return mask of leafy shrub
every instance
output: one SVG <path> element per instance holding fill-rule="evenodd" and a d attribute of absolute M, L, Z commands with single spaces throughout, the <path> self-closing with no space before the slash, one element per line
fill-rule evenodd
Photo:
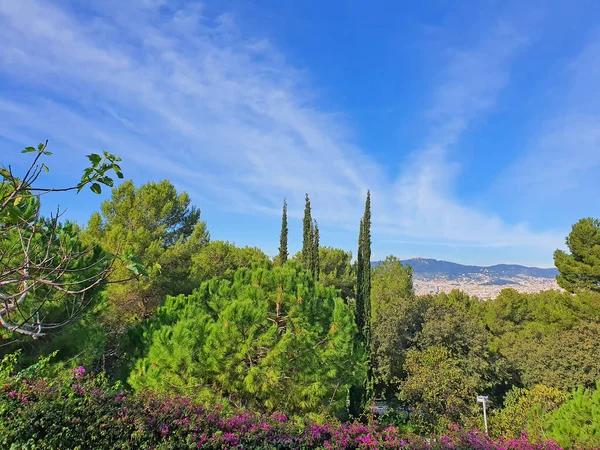
<path fill-rule="evenodd" d="M 61 378 L 50 379 L 33 375 L 40 372 L 38 367 L 13 375 L 10 369 L 11 359 L 5 359 L 0 367 L 1 386 L 0 391 L 0 447 L 10 449 L 151 449 L 314 449 L 435 449 L 526 450 L 559 450 L 558 446 L 552 442 L 533 444 L 524 436 L 511 440 L 500 439 L 495 441 L 475 431 L 470 432 L 453 426 L 446 434 L 425 439 L 412 435 L 405 435 L 394 426 L 385 428 L 375 422 L 368 425 L 357 423 L 344 424 L 337 422 L 322 424 L 311 423 L 306 420 L 290 418 L 282 414 L 262 415 L 245 411 L 231 412 L 219 407 L 206 407 L 195 404 L 186 397 L 158 397 L 148 393 L 134 397 L 101 377 L 92 377 L 80 366 Z"/>
<path fill-rule="evenodd" d="M 562 404 L 566 398 L 566 394 L 555 388 L 540 385 L 536 385 L 530 390 L 514 387 L 507 395 L 504 402 L 504 408 L 490 418 L 490 424 L 491 432 L 496 436 L 505 436 L 511 438 L 518 437 L 525 429 L 533 439 L 540 440 L 545 433 L 544 422 L 548 414 Z"/>

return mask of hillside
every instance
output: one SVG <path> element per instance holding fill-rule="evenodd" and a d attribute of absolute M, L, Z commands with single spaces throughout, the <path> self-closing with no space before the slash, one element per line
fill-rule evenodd
<path fill-rule="evenodd" d="M 472 295 L 476 295 L 482 298 L 490 298 L 496 296 L 503 288 L 513 288 L 521 292 L 538 292 L 544 290 L 558 288 L 555 278 L 558 273 L 557 268 L 544 268 L 530 267 L 514 264 L 501 264 L 489 266 L 464 265 L 447 261 L 422 258 L 411 258 L 401 262 L 410 265 L 414 271 L 414 282 L 417 293 L 422 294 L 441 292 L 448 292 L 454 289 L 460 289 Z M 379 265 L 380 261 L 372 262 L 373 266 Z"/>
<path fill-rule="evenodd" d="M 490 266 L 486 266 L 464 265 L 452 262 L 434 259 L 419 258 L 405 259 L 401 263 L 410 265 L 413 269 L 416 277 L 423 278 L 444 276 L 451 278 L 471 275 L 476 274 L 484 274 L 491 277 L 500 278 L 514 277 L 521 275 L 539 278 L 554 278 L 558 273 L 557 268 L 545 268 L 529 267 L 513 264 L 501 264 Z M 374 265 L 378 265 L 377 261 Z"/>

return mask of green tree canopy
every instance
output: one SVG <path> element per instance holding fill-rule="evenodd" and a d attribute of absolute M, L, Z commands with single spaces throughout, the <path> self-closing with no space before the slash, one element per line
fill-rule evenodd
<path fill-rule="evenodd" d="M 498 297 L 485 302 L 486 325 L 492 334 L 492 348 L 498 351 L 507 361 L 514 372 L 515 382 L 528 388 L 541 384 L 567 391 L 581 385 L 592 387 L 599 376 L 600 364 L 594 355 L 600 351 L 598 347 L 600 320 L 600 294 L 590 291 L 580 291 L 575 295 L 557 291 L 548 291 L 532 294 L 523 294 L 511 289 L 504 289 Z"/>
<path fill-rule="evenodd" d="M 443 293 L 424 297 L 426 305 L 422 328 L 415 341 L 418 348 L 424 349 L 437 346 L 443 346 L 452 352 L 452 355 L 461 361 L 461 368 L 467 373 L 476 375 L 480 381 L 479 388 L 487 393 L 492 394 L 494 387 L 507 381 L 509 366 L 498 351 L 492 348 L 492 337 L 486 326 L 484 318 L 484 302 L 475 297 L 471 297 L 458 290 L 454 290 L 447 294 Z"/>
<path fill-rule="evenodd" d="M 406 353 L 405 370 L 408 376 L 402 384 L 401 398 L 413 406 L 415 416 L 421 416 L 428 422 L 438 425 L 445 422 L 457 423 L 476 414 L 477 405 L 473 398 L 480 390 L 482 382 L 479 376 L 475 373 L 470 373 L 465 370 L 463 362 L 443 346 L 433 346 L 423 350 L 411 349 Z"/>
<path fill-rule="evenodd" d="M 192 205 L 187 193 L 178 194 L 172 183 L 166 180 L 158 183 L 150 182 L 136 188 L 132 181 L 128 181 L 113 190 L 111 198 L 102 203 L 101 212 L 93 214 L 88 224 L 87 231 L 89 239 L 111 253 L 134 253 L 148 266 L 148 278 L 118 285 L 110 285 L 108 291 L 109 297 L 115 314 L 122 320 L 147 317 L 164 298 L 167 293 L 190 293 L 194 284 L 190 281 L 191 260 L 210 239 L 204 222 L 199 221 L 200 211 Z M 114 277 L 123 276 L 119 272 Z"/>
<path fill-rule="evenodd" d="M 341 299 L 347 300 L 354 297 L 355 291 L 356 276 L 352 260 L 352 252 L 347 251 L 329 246 L 323 246 L 319 248 L 320 272 L 319 281 L 326 286 L 333 286 L 340 291 Z"/>
<path fill-rule="evenodd" d="M 352 312 L 337 295 L 335 289 L 316 283 L 310 273 L 301 269 L 298 264 L 291 262 L 285 265 L 251 270 L 241 269 L 236 272 L 233 281 L 214 279 L 204 283 L 190 296 L 169 297 L 148 326 L 150 345 L 147 356 L 139 360 L 128 381 L 136 389 L 150 388 L 155 391 L 188 395 L 207 401 L 221 401 L 225 399 L 235 405 L 266 411 L 340 413 L 344 411 L 348 387 L 362 377 L 361 355 L 356 353 L 355 340 L 357 331 Z"/>
<path fill-rule="evenodd" d="M 398 384 L 404 376 L 403 365 L 406 352 L 414 343 L 415 337 L 422 327 L 423 313 L 420 300 L 416 297 L 413 289 L 412 268 L 407 265 L 402 265 L 399 259 L 393 256 L 388 256 L 385 261 L 373 269 L 371 298 L 372 302 L 372 320 L 374 357 L 373 361 L 374 371 L 378 386 L 378 390 L 382 393 L 387 392 L 388 396 L 395 394 L 398 388 Z"/>
<path fill-rule="evenodd" d="M 571 253 L 569 254 L 561 250 L 556 250 L 554 254 L 554 261 L 556 266 L 560 273 L 557 277 L 557 281 L 560 286 L 569 292 L 573 292 L 578 289 L 589 289 L 600 293 L 600 220 L 591 218 L 584 218 L 572 226 L 572 230 L 566 239 L 566 244 Z"/>
<path fill-rule="evenodd" d="M 517 367 L 520 371 L 523 384 L 527 387 L 543 383 L 548 386 L 554 387 L 567 392 L 580 385 L 587 387 L 593 387 L 596 381 L 600 379 L 600 322 L 584 322 L 571 329 L 555 331 L 541 337 L 535 336 L 521 342 L 515 352 L 511 355 Z"/>
<path fill-rule="evenodd" d="M 203 247 L 198 253 L 193 256 L 191 266 L 191 274 L 196 284 L 216 277 L 232 280 L 236 271 L 241 268 L 251 268 L 255 266 L 261 266 L 270 267 L 271 263 L 269 257 L 261 250 L 255 247 L 237 247 L 233 244 L 226 241 L 212 241 Z"/>

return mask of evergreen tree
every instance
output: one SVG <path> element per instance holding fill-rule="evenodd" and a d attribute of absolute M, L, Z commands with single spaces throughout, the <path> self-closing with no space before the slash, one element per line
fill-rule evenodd
<path fill-rule="evenodd" d="M 555 265 L 560 273 L 557 277 L 558 285 L 571 293 L 579 289 L 588 289 L 600 293 L 600 220 L 591 218 L 584 218 L 572 226 L 572 230 L 566 239 L 566 243 L 571 253 L 569 254 L 561 250 L 555 250 L 554 257 Z"/>
<path fill-rule="evenodd" d="M 371 247 L 370 226 L 371 222 L 370 203 L 370 191 L 368 191 L 363 218 L 361 219 L 359 232 L 357 262 L 356 320 L 359 334 L 367 355 L 367 372 L 366 385 L 353 387 L 350 393 L 350 413 L 355 416 L 359 416 L 360 412 L 364 411 L 373 396 L 373 381 L 371 333 L 371 304 L 370 300 L 371 282 L 371 266 L 370 262 L 371 252 Z"/>
<path fill-rule="evenodd" d="M 546 427 L 549 437 L 555 439 L 559 444 L 565 448 L 600 448 L 600 381 L 598 381 L 595 390 L 580 387 L 572 393 L 571 398 L 553 412 L 547 421 Z"/>
<path fill-rule="evenodd" d="M 318 281 L 320 272 L 320 268 L 319 247 L 320 247 L 319 240 L 319 233 L 318 224 L 315 219 L 313 228 L 312 251 L 312 255 L 311 268 L 315 281 Z"/>
<path fill-rule="evenodd" d="M 356 320 L 359 332 L 362 336 L 362 332 L 364 324 L 364 306 L 362 293 L 363 291 L 362 287 L 363 281 L 363 250 L 362 246 L 363 238 L 363 220 L 361 218 L 359 230 L 358 247 L 356 269 L 357 276 L 356 291 Z"/>
<path fill-rule="evenodd" d="M 155 308 L 163 302 L 165 294 L 191 293 L 196 284 L 191 276 L 192 260 L 210 240 L 205 222 L 200 221 L 200 210 L 191 204 L 191 199 L 186 192 L 179 193 L 170 181 L 150 182 L 138 187 L 130 180 L 113 189 L 111 197 L 102 203 L 101 212 L 92 214 L 87 226 L 86 235 L 89 240 L 112 254 L 127 248 L 148 266 L 148 276 L 125 283 L 108 284 L 107 297 L 112 308 L 111 315 L 116 324 L 129 320 L 133 321 L 151 316 Z M 127 267 L 121 267 L 113 272 L 110 281 L 129 278 Z"/>
<path fill-rule="evenodd" d="M 362 224 L 362 262 L 363 266 L 362 271 L 362 281 L 361 286 L 362 290 L 363 314 L 363 333 L 367 350 L 369 350 L 371 341 L 371 254 L 371 232 L 370 191 L 367 191 L 367 196 Z"/>
<path fill-rule="evenodd" d="M 313 230 L 313 226 L 311 214 L 311 209 L 310 200 L 307 193 L 306 195 L 305 200 L 305 206 L 303 222 L 303 236 L 302 259 L 303 266 L 307 269 L 311 270 L 312 262 Z"/>
<path fill-rule="evenodd" d="M 362 244 L 361 257 L 363 266 L 362 269 L 362 281 L 361 286 L 362 292 L 363 314 L 363 331 L 362 331 L 367 357 L 367 371 L 366 390 L 363 406 L 367 406 L 373 397 L 374 380 L 373 373 L 372 340 L 371 337 L 371 318 L 372 314 L 371 307 L 371 234 L 370 230 L 371 224 L 370 199 L 370 191 L 367 191 L 367 195 L 364 214 L 362 222 Z"/>
<path fill-rule="evenodd" d="M 204 283 L 189 296 L 168 297 L 156 316 L 141 334 L 149 346 L 145 357 L 138 360 L 129 378 L 130 386 L 141 391 L 148 389 L 161 394 L 179 394 L 191 396 L 199 402 L 221 404 L 225 402 L 263 412 L 283 412 L 289 414 L 315 413 L 344 414 L 348 388 L 365 377 L 361 353 L 354 346 L 357 330 L 350 307 L 343 302 L 335 288 L 311 281 L 312 276 L 295 263 L 271 268 L 241 269 L 236 272 L 232 282 L 215 278 Z"/>
<path fill-rule="evenodd" d="M 288 238 L 287 212 L 287 204 L 285 199 L 283 205 L 282 223 L 280 236 L 279 257 L 279 263 L 282 265 L 286 263 L 288 256 L 288 248 L 287 244 Z"/>
<path fill-rule="evenodd" d="M 360 223 L 359 240 L 357 264 L 357 285 L 356 308 L 357 325 L 366 344 L 370 345 L 371 313 L 371 304 L 370 300 L 371 288 L 371 237 L 370 228 L 371 224 L 370 201 L 370 191 L 368 191 L 365 207 L 364 215 Z"/>

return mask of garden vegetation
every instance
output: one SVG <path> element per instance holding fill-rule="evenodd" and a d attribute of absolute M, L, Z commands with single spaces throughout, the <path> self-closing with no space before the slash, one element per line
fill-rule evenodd
<path fill-rule="evenodd" d="M 259 249 L 211 239 L 209 228 L 189 196 L 167 180 L 137 185 L 128 180 L 115 187 L 111 176 L 123 177 L 118 157 L 110 154 L 91 155 L 78 185 L 46 189 L 41 181 L 46 171 L 47 144 L 23 151 L 33 159 L 29 171 L 19 176 L 6 166 L 0 169 L 0 441 L 8 449 L 135 448 L 242 448 L 281 449 L 304 448 L 519 449 L 600 448 L 600 221 L 588 217 L 576 223 L 566 240 L 569 252 L 556 251 L 557 280 L 562 289 L 524 295 L 508 288 L 487 302 L 459 291 L 420 296 L 413 291 L 413 270 L 392 256 L 371 267 L 371 195 L 367 192 L 363 217 L 357 219 L 358 246 L 355 259 L 352 252 L 320 244 L 319 228 L 306 194 L 301 249 L 295 256 L 288 252 L 288 205 L 284 199 L 278 253 L 273 259 Z M 97 193 L 112 187 L 111 194 L 84 226 L 61 220 L 59 214 L 41 217 L 41 202 L 66 191 L 88 188 Z M 478 395 L 488 395 L 489 435 L 485 435 Z M 382 404 L 386 413 L 375 417 Z"/>

